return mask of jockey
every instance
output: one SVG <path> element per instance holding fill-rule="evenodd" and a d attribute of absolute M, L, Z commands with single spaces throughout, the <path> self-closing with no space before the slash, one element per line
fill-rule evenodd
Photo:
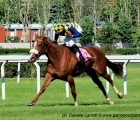
<path fill-rule="evenodd" d="M 79 62 L 84 62 L 85 60 L 80 51 L 78 46 L 76 44 L 78 37 L 80 37 L 82 34 L 82 28 L 76 23 L 68 23 L 64 24 L 58 23 L 54 25 L 55 35 L 54 41 L 56 44 L 59 36 L 60 35 L 65 36 L 64 42 L 66 45 L 67 46 L 72 47 L 74 51 L 75 52 L 77 57 L 79 58 Z"/>

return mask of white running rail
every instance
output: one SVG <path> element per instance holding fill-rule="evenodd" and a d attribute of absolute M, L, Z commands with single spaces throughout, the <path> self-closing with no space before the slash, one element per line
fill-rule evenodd
<path fill-rule="evenodd" d="M 17 79 L 17 83 L 21 82 L 20 81 L 20 63 L 23 62 L 29 62 L 29 57 L 31 56 L 27 55 L 0 55 L 0 62 L 2 62 L 1 68 L 1 72 L 2 88 L 2 98 L 3 100 L 6 99 L 5 81 L 5 79 L 4 66 L 6 62 L 16 62 L 18 63 L 18 67 L 17 72 L 18 74 Z M 123 75 L 124 81 L 123 85 L 124 83 L 124 94 L 127 94 L 127 81 L 126 77 L 127 73 L 126 71 L 127 63 L 130 62 L 140 62 L 140 56 L 138 55 L 115 55 L 117 56 L 113 55 L 107 55 L 106 57 L 113 62 L 119 63 L 123 63 L 123 70 L 124 74 Z M 40 88 L 40 66 L 36 63 L 39 62 L 47 62 L 48 60 L 49 59 L 45 56 L 41 56 L 39 60 L 33 64 L 36 66 L 37 72 L 37 93 L 39 92 Z M 69 97 L 69 86 L 67 82 L 66 83 L 66 97 Z M 106 82 L 106 91 L 108 94 L 109 90 L 109 84 L 110 83 Z M 113 72 L 111 75 L 111 76 L 113 80 Z M 107 71 L 109 71 L 108 69 L 107 67 Z"/>

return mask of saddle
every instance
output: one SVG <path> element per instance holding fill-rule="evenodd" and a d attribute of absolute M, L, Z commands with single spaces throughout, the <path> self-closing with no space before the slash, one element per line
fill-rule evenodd
<path fill-rule="evenodd" d="M 85 60 L 85 62 L 91 58 L 92 58 L 84 48 L 79 48 L 80 51 Z M 67 47 L 74 53 L 75 53 L 71 47 L 67 46 L 65 45 L 67 44 L 60 44 L 63 46 Z M 78 59 L 79 61 L 79 58 L 80 57 L 76 56 Z"/>
<path fill-rule="evenodd" d="M 85 60 L 85 62 L 91 58 L 92 58 L 85 49 L 81 48 L 79 48 L 79 49 L 83 56 Z"/>

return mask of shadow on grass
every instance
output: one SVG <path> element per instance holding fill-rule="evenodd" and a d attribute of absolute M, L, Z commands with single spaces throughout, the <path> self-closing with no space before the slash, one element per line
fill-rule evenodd
<path fill-rule="evenodd" d="M 74 103 L 61 103 L 49 104 L 45 103 L 47 104 L 41 104 L 43 103 L 39 104 L 35 104 L 38 106 L 48 107 L 53 106 L 74 106 Z M 93 106 L 97 105 L 95 106 L 100 105 L 109 105 L 109 104 L 104 102 L 104 103 L 99 104 L 101 103 L 79 103 L 78 106 Z"/>
<path fill-rule="evenodd" d="M 35 106 L 49 107 L 53 106 L 51 107 L 55 106 L 53 107 L 58 106 L 74 106 L 74 103 L 72 102 L 63 102 L 59 103 L 61 102 L 56 103 L 55 101 L 55 103 L 53 102 L 51 103 L 43 102 L 41 103 L 35 103 L 34 107 Z M 130 99 L 132 100 L 125 99 L 127 100 L 120 101 L 122 100 L 116 101 L 114 103 L 115 107 L 117 104 L 118 106 L 122 105 L 126 106 L 124 105 L 129 105 L 127 106 L 134 104 L 134 107 L 136 105 L 140 105 L 139 102 L 138 98 L 137 100 Z M 110 106 L 109 103 L 108 103 L 104 101 L 103 102 L 99 101 L 101 102 L 91 102 L 85 103 L 87 102 L 82 102 L 80 103 L 79 101 L 78 106 L 103 106 L 101 105 L 105 106 L 103 105 L 107 106 L 105 105 Z"/>

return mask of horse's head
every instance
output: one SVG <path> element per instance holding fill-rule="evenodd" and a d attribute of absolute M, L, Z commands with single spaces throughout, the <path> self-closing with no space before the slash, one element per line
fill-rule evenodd
<path fill-rule="evenodd" d="M 30 55 L 31 53 L 30 57 L 30 61 L 33 62 L 35 62 L 40 56 L 47 53 L 47 49 L 48 49 L 49 49 L 50 45 L 50 40 L 47 40 L 46 36 L 45 38 L 44 35 L 40 36 L 36 35 L 36 39 L 37 40 L 33 41 L 32 48 L 34 48 L 30 50 Z M 48 48 L 46 49 L 45 50 L 46 47 Z"/>

